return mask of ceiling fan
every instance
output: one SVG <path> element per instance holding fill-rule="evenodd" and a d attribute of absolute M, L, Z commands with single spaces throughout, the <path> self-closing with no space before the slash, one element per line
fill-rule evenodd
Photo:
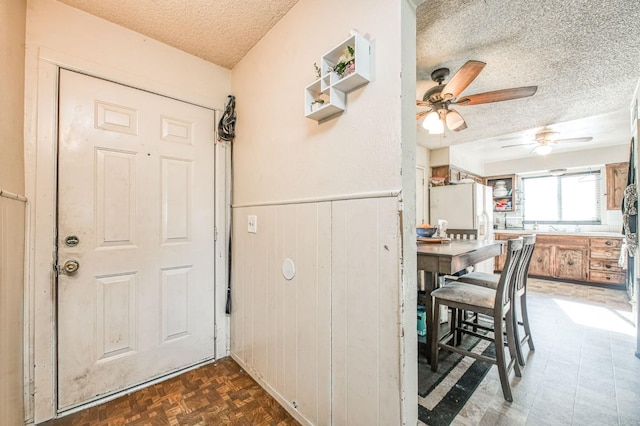
<path fill-rule="evenodd" d="M 506 145 L 501 147 L 502 148 L 518 147 L 536 145 L 532 152 L 541 155 L 548 155 L 552 150 L 552 146 L 561 143 L 581 143 L 590 141 L 594 138 L 590 137 L 567 138 L 561 139 L 559 137 L 560 133 L 552 130 L 546 127 L 543 128 L 534 135 L 534 141 L 530 143 Z"/>
<path fill-rule="evenodd" d="M 422 126 L 432 134 L 443 134 L 445 122 L 449 129 L 457 132 L 467 128 L 466 122 L 458 112 L 450 107 L 450 105 L 467 106 L 517 99 L 531 96 L 537 92 L 537 86 L 531 86 L 499 90 L 460 97 L 459 96 L 480 73 L 487 63 L 471 59 L 461 67 L 446 84 L 442 84 L 451 71 L 447 68 L 439 68 L 431 73 L 431 79 L 439 84 L 426 91 L 422 101 L 416 101 L 417 106 L 425 106 L 429 109 L 416 113 L 416 119 L 425 118 Z"/>

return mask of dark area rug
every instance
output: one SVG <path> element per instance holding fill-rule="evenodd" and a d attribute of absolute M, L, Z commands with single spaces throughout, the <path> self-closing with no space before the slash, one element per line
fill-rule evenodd
<path fill-rule="evenodd" d="M 485 377 L 492 365 L 487 363 L 476 360 L 469 366 L 456 383 L 436 405 L 432 411 L 419 404 L 418 411 L 419 420 L 430 426 L 449 425 L 460 411 Z M 418 348 L 419 352 L 418 361 L 418 392 L 421 397 L 427 397 L 462 360 L 463 356 L 456 353 L 440 350 L 439 357 L 438 372 L 432 372 L 424 356 L 425 344 L 419 343 Z M 461 345 L 463 349 L 472 350 L 481 340 L 470 336 L 465 336 Z M 487 356 L 495 357 L 495 349 L 492 342 L 482 353 Z"/>

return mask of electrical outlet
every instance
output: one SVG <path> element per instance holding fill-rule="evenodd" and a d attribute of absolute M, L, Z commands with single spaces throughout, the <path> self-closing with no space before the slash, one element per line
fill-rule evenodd
<path fill-rule="evenodd" d="M 255 215 L 249 215 L 248 218 L 248 232 L 251 233 L 257 233 L 257 216 Z"/>

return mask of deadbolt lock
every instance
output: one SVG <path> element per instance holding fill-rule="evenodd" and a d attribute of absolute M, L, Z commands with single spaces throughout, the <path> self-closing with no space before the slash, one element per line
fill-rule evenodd
<path fill-rule="evenodd" d="M 63 267 L 63 271 L 67 274 L 72 274 L 76 272 L 79 268 L 79 264 L 78 261 L 74 260 L 69 260 L 64 263 Z"/>
<path fill-rule="evenodd" d="M 79 243 L 79 239 L 78 237 L 74 235 L 69 235 L 71 236 L 67 236 L 64 241 L 65 245 L 69 247 L 74 247 L 78 245 Z"/>

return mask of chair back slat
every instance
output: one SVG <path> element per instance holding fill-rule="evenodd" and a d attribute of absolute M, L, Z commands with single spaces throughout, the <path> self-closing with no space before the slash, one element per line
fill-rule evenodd
<path fill-rule="evenodd" d="M 449 238 L 457 240 L 477 240 L 478 236 L 478 229 L 447 229 L 446 231 Z"/>
<path fill-rule="evenodd" d="M 509 239 L 507 242 L 506 257 L 502 272 L 496 290 L 496 296 L 495 305 L 496 307 L 501 306 L 504 312 L 510 304 L 512 289 L 515 284 L 514 276 L 516 272 L 519 261 L 524 245 L 522 236 L 514 239 Z"/>
<path fill-rule="evenodd" d="M 514 277 L 516 282 L 515 287 L 516 294 L 524 290 L 528 276 L 528 272 L 534 249 L 536 240 L 536 234 L 530 235 L 523 235 L 523 247 L 515 277 Z"/>

